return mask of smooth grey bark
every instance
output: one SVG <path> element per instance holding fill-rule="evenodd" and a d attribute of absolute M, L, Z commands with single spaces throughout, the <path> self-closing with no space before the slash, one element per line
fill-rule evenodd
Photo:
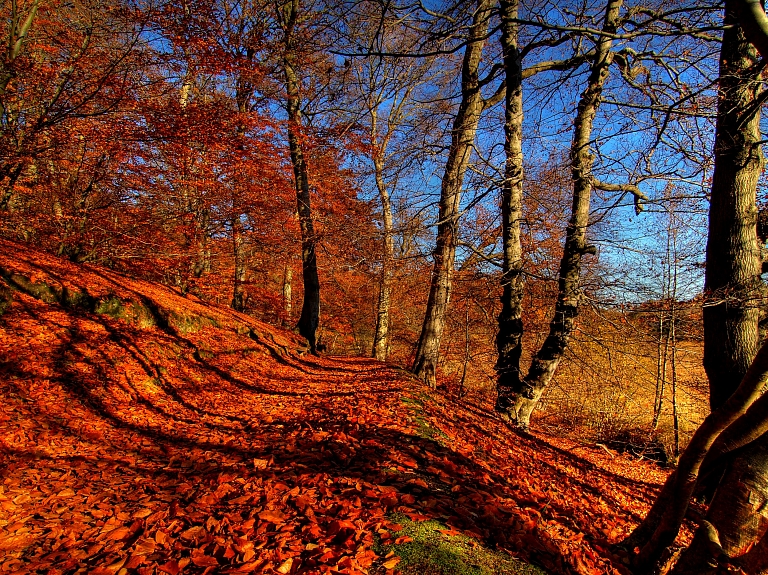
<path fill-rule="evenodd" d="M 374 157 L 375 180 L 382 208 L 382 241 L 383 245 L 381 274 L 379 284 L 379 292 L 377 302 L 377 314 L 372 353 L 375 358 L 382 361 L 386 360 L 388 354 L 389 336 L 391 293 L 394 269 L 394 223 L 390 195 L 384 177 L 384 163 L 380 153 Z"/>
<path fill-rule="evenodd" d="M 522 89 L 523 75 L 522 60 L 518 44 L 518 25 L 516 21 L 518 14 L 518 0 L 501 0 L 500 7 L 503 59 L 506 80 L 505 115 L 505 174 L 502 190 L 501 208 L 502 216 L 503 272 L 501 281 L 502 291 L 502 308 L 498 318 L 499 329 L 496 340 L 497 360 L 495 367 L 497 375 L 497 394 L 496 409 L 504 413 L 514 405 L 515 394 L 521 391 L 520 363 L 524 328 L 522 318 L 522 304 L 524 293 L 523 257 L 521 238 L 521 223 L 523 216 L 523 158 L 522 145 L 523 99 Z"/>
<path fill-rule="evenodd" d="M 623 0 L 608 0 L 602 29 L 605 33 L 597 42 L 586 88 L 582 94 L 577 108 L 570 154 L 571 169 L 573 182 L 573 201 L 558 278 L 558 294 L 548 336 L 537 353 L 514 401 L 507 413 L 520 427 L 527 427 L 530 422 L 530 417 L 545 388 L 550 382 L 568 344 L 579 308 L 581 263 L 585 253 L 594 253 L 594 248 L 588 245 L 586 240 L 591 192 L 595 182 L 592 173 L 594 159 L 589 149 L 594 119 L 601 102 L 603 89 L 613 59 L 612 46 L 612 36 L 617 30 Z"/>
<path fill-rule="evenodd" d="M 416 351 L 412 372 L 433 388 L 436 384 L 436 374 L 439 358 L 439 353 L 451 292 L 458 232 L 460 200 L 464 177 L 470 161 L 481 112 L 489 104 L 482 96 L 479 69 L 494 0 L 478 0 L 464 54 L 462 67 L 461 100 L 452 128 L 452 140 L 442 180 L 436 242 L 433 254 L 434 264 L 425 316 Z"/>
<path fill-rule="evenodd" d="M 319 325 L 320 307 L 320 286 L 316 255 L 316 237 L 311 206 L 309 178 L 307 166 L 301 142 L 302 119 L 300 89 L 300 81 L 297 69 L 297 60 L 295 30 L 300 10 L 300 0 L 290 0 L 279 7 L 282 12 L 284 31 L 284 52 L 282 61 L 287 99 L 286 106 L 288 117 L 288 137 L 297 197 L 297 209 L 301 233 L 302 251 L 302 274 L 304 293 L 301 314 L 297 325 L 299 333 L 307 339 L 311 353 L 316 354 L 316 331 Z"/>

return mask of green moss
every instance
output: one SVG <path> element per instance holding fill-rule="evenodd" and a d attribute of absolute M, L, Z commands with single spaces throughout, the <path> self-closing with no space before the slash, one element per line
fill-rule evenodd
<path fill-rule="evenodd" d="M 218 323 L 214 318 L 196 315 L 190 315 L 183 313 L 172 312 L 168 314 L 168 324 L 179 333 L 186 334 L 195 333 L 206 327 L 219 327 Z"/>
<path fill-rule="evenodd" d="M 115 319 L 125 319 L 126 315 L 126 310 L 121 300 L 116 296 L 112 295 L 104 299 L 100 300 L 94 308 L 95 313 L 109 316 Z"/>
<path fill-rule="evenodd" d="M 392 533 L 392 541 L 402 537 L 408 537 L 413 540 L 399 544 L 388 544 L 378 539 L 373 550 L 382 557 L 392 552 L 402 560 L 396 567 L 402 575 L 547 575 L 544 570 L 516 559 L 506 553 L 489 549 L 476 540 L 464 535 L 452 535 L 440 532 L 449 528 L 436 520 L 412 521 L 399 514 L 395 514 L 389 520 L 402 525 L 403 530 Z"/>
<path fill-rule="evenodd" d="M 412 418 L 416 425 L 416 435 L 421 438 L 433 441 L 442 444 L 448 437 L 444 432 L 430 425 L 424 414 L 424 408 L 426 404 L 430 399 L 428 395 L 421 393 L 415 396 L 402 396 L 401 401 L 410 408 Z"/>

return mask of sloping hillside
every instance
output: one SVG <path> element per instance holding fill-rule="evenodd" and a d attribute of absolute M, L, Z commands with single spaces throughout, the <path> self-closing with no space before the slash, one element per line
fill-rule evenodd
<path fill-rule="evenodd" d="M 510 430 L 489 411 L 422 388 L 401 369 L 368 359 L 310 357 L 297 336 L 227 309 L 212 307 L 166 288 L 93 267 L 80 266 L 0 240 L 0 552 L 0 571 L 11 573 L 393 573 L 536 573 L 506 553 L 555 573 L 621 573 L 621 561 L 605 551 L 640 518 L 664 475 L 657 468 L 594 448 Z"/>

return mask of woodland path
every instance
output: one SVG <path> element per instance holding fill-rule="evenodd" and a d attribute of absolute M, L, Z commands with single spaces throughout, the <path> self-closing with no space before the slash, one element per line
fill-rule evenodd
<path fill-rule="evenodd" d="M 617 573 L 623 570 L 620 559 L 605 551 L 608 544 L 622 538 L 646 510 L 665 473 L 654 466 L 567 441 L 512 431 L 487 408 L 423 389 L 401 369 L 372 360 L 305 356 L 295 335 L 221 308 L 213 308 L 160 286 L 34 254 L 0 257 L 0 267 L 13 296 L 0 321 L 0 572 L 15 573 L 361 573 L 396 573 L 398 558 L 380 550 L 398 539 L 398 516 L 412 521 L 439 520 L 446 540 L 461 533 L 486 547 L 507 551 L 554 573 Z"/>

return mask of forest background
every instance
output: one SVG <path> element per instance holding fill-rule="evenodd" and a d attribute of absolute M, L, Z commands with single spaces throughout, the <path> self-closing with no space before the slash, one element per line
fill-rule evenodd
<path fill-rule="evenodd" d="M 245 2 L 117 3 L 12 2 L 5 5 L 7 49 L 2 78 L 2 232 L 5 237 L 32 243 L 78 262 L 91 262 L 176 286 L 178 290 L 288 326 L 296 325 L 305 304 L 302 263 L 311 244 L 319 276 L 317 342 L 330 355 L 371 355 L 410 367 L 417 351 L 433 268 L 441 189 L 462 97 L 462 60 L 472 29 L 475 4 L 346 2 L 273 5 Z M 701 362 L 701 296 L 723 6 L 640 5 L 627 7 L 591 135 L 595 179 L 607 184 L 594 190 L 587 231 L 591 251 L 583 258 L 581 318 L 544 402 L 547 424 L 588 429 L 592 438 L 675 455 L 705 413 L 707 398 Z M 522 151 L 524 157 L 522 235 L 525 288 L 523 357 L 530 358 L 547 336 L 572 194 L 569 147 L 578 99 L 586 83 L 605 5 L 544 3 L 519 6 L 519 44 L 524 52 Z M 500 281 L 503 264 L 501 190 L 505 175 L 502 45 L 499 13 L 490 11 L 477 64 L 479 91 L 485 100 L 456 196 L 455 269 L 436 372 L 439 383 L 482 400 L 495 396 Z M 304 154 L 308 216 L 297 210 L 296 181 L 288 135 Z M 286 69 L 295 69 L 294 86 L 286 81 Z"/>
<path fill-rule="evenodd" d="M 571 4 L 479 0 L 475 3 L 309 2 L 72 2 L 5 2 L 5 51 L 0 77 L 0 233 L 81 263 L 90 263 L 170 285 L 183 295 L 225 305 L 275 324 L 297 328 L 313 354 L 368 355 L 407 367 L 428 385 L 496 410 L 519 427 L 547 426 L 665 463 L 681 461 L 648 516 L 629 539 L 636 573 L 647 569 L 674 540 L 694 490 L 712 488 L 712 462 L 728 456 L 727 473 L 741 473 L 740 462 L 765 456 L 765 417 L 760 417 L 768 347 L 758 353 L 765 288 L 760 276 L 765 242 L 761 108 L 768 22 L 759 1 L 716 4 L 603 2 Z M 734 526 L 740 548 L 760 573 L 765 530 L 740 537 Z M 709 513 L 713 520 L 739 481 L 722 480 Z M 735 496 L 747 509 L 753 495 L 740 492 Z M 703 520 L 698 537 L 713 539 Z"/>

